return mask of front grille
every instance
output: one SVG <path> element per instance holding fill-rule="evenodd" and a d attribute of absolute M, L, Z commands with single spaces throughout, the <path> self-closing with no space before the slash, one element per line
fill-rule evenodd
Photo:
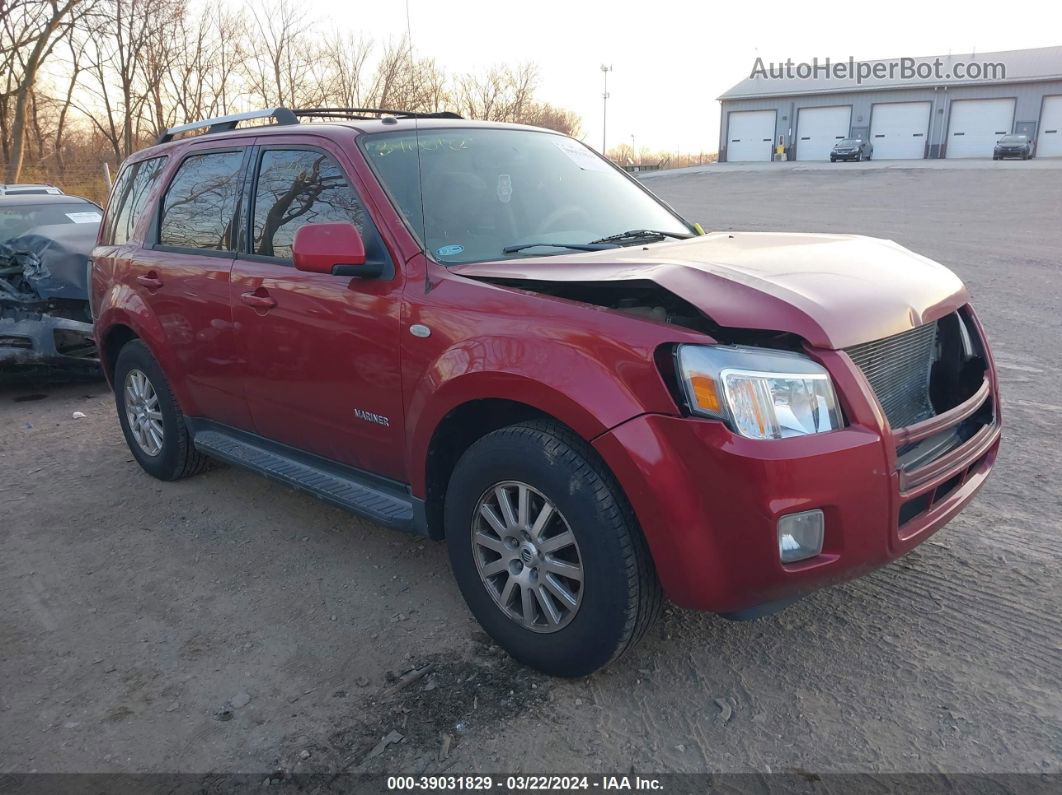
<path fill-rule="evenodd" d="M 933 416 L 934 412 L 930 399 L 930 375 L 935 353 L 938 324 L 932 323 L 890 337 L 849 347 L 844 350 L 860 369 L 870 384 L 892 428 L 905 427 Z"/>

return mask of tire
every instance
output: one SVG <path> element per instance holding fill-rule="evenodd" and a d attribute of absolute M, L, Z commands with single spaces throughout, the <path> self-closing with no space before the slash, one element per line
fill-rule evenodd
<path fill-rule="evenodd" d="M 163 371 L 145 344 L 139 340 L 133 340 L 122 347 L 116 361 L 114 377 L 114 393 L 120 424 L 128 446 L 139 464 L 150 475 L 164 481 L 176 480 L 199 473 L 209 465 L 210 460 L 195 450 L 182 413 Z M 146 421 L 155 420 L 161 427 L 161 440 L 149 432 L 137 433 L 131 425 L 131 416 L 140 413 L 141 429 Z M 137 397 L 138 390 L 141 394 L 153 394 L 155 399 Z M 146 381 L 147 387 L 143 386 L 142 378 Z"/>
<path fill-rule="evenodd" d="M 641 638 L 662 609 L 662 594 L 646 543 L 624 493 L 593 449 L 564 426 L 548 421 L 534 421 L 501 428 L 476 441 L 462 456 L 451 475 L 445 502 L 446 537 L 453 574 L 471 611 L 488 634 L 517 661 L 551 675 L 567 677 L 585 676 L 612 662 Z M 526 488 L 527 504 L 522 527 L 531 527 L 542 515 L 547 500 L 555 509 L 538 535 L 507 535 L 495 529 L 481 509 L 490 507 L 495 519 L 505 520 L 497 489 L 506 492 L 511 511 L 519 521 L 519 489 Z M 535 556 L 535 544 L 558 545 L 568 529 L 575 544 Z M 581 568 L 581 581 L 551 574 L 558 563 Z M 559 582 L 576 604 L 574 610 L 554 595 L 553 586 Z M 525 598 L 531 602 L 532 623 L 528 627 Z M 492 567 L 505 566 L 490 578 L 483 574 Z M 511 594 L 507 609 L 500 602 L 504 592 Z M 557 615 L 547 616 L 546 601 Z M 507 553 L 501 538 L 511 538 Z M 482 545 L 486 536 L 492 547 Z M 545 597 L 531 593 L 546 591 Z"/>
<path fill-rule="evenodd" d="M 862 159 L 862 154 L 861 152 L 856 154 L 855 159 L 854 157 L 855 162 L 860 162 Z"/>

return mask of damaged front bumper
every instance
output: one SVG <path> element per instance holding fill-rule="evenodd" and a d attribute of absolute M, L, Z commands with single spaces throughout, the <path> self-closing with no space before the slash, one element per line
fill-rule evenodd
<path fill-rule="evenodd" d="M 93 335 L 93 324 L 52 314 L 0 306 L 0 369 L 40 365 L 57 366 L 78 365 L 93 367 L 98 366 L 98 357 Z"/>
<path fill-rule="evenodd" d="M 0 370 L 25 369 L 37 366 L 94 369 L 99 365 L 87 292 L 88 256 L 95 239 L 95 229 L 82 224 L 41 226 L 21 236 L 0 244 Z"/>

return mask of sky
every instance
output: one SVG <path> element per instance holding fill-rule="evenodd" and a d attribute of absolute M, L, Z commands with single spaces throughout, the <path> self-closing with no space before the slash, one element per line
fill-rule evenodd
<path fill-rule="evenodd" d="M 602 141 L 602 64 L 608 64 L 607 146 L 626 143 L 668 152 L 713 152 L 717 149 L 720 105 L 715 98 L 749 74 L 757 56 L 767 62 L 819 58 L 868 60 L 1062 45 L 1062 3 L 1036 0 L 1015 6 L 1002 2 L 931 3 L 896 0 L 875 3 L 807 0 L 785 3 L 714 0 L 612 0 L 408 0 L 409 24 L 415 56 L 435 58 L 447 71 L 462 73 L 483 70 L 500 63 L 536 62 L 540 75 L 538 98 L 581 114 L 585 142 L 599 149 Z M 310 15 L 383 41 L 400 38 L 407 31 L 406 0 L 377 0 L 373 3 L 326 0 L 300 0 Z"/>

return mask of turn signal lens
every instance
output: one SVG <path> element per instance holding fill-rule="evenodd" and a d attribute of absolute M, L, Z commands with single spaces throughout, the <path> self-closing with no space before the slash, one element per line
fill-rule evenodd
<path fill-rule="evenodd" d="M 699 409 L 715 414 L 722 410 L 722 405 L 715 381 L 708 375 L 696 373 L 690 376 L 689 381 L 694 401 Z"/>

